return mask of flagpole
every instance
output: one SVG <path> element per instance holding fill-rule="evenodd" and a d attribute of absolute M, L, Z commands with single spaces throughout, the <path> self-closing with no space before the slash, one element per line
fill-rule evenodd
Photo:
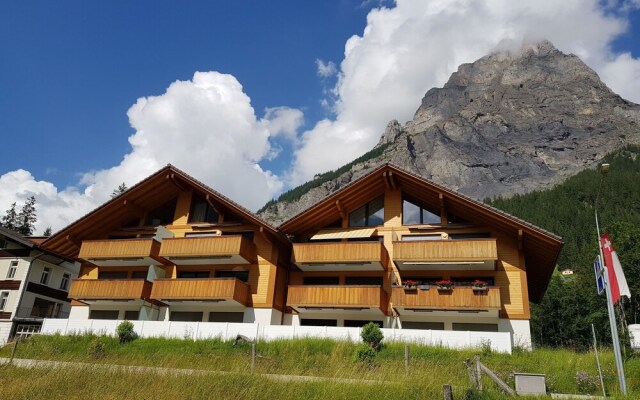
<path fill-rule="evenodd" d="M 608 171 L 609 164 L 602 164 L 600 167 L 600 171 L 602 175 L 599 186 L 594 206 L 598 246 L 600 257 L 603 264 L 603 270 L 606 287 L 606 295 L 610 326 L 615 357 L 619 384 L 621 392 L 626 396 L 627 392 L 626 381 L 624 372 L 624 368 L 621 355 L 619 339 L 611 292 L 611 285 L 605 259 L 604 260 L 603 254 L 597 209 L 597 204 L 600 193 L 601 184 L 604 176 Z"/>

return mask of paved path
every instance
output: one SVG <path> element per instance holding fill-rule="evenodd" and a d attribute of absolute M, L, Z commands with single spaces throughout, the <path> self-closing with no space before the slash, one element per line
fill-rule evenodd
<path fill-rule="evenodd" d="M 111 364 L 90 363 L 59 361 L 14 358 L 12 364 L 18 367 L 25 368 L 43 368 L 47 369 L 56 368 L 78 368 L 83 369 L 90 368 L 115 371 L 136 372 L 151 372 L 162 375 L 243 375 L 243 373 L 224 371 L 173 368 L 169 368 L 142 366 L 135 366 Z M 323 382 L 345 383 L 352 384 L 387 384 L 395 382 L 325 377 L 293 375 L 267 374 L 254 374 L 268 379 L 279 381 Z M 0 358 L 0 365 L 12 363 L 10 358 Z"/>

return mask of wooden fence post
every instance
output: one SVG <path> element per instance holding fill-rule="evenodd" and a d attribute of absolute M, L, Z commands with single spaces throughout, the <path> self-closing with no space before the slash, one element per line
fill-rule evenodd
<path fill-rule="evenodd" d="M 483 391 L 482 378 L 482 373 L 480 363 L 480 358 L 479 354 L 474 356 L 475 368 L 475 373 L 477 385 L 477 389 L 481 392 Z"/>
<path fill-rule="evenodd" d="M 405 362 L 405 369 L 407 373 L 409 370 L 409 345 L 407 344 L 405 344 L 405 350 L 404 354 Z"/>
<path fill-rule="evenodd" d="M 444 400 L 453 400 L 453 397 L 452 388 L 450 384 L 447 384 L 443 385 L 443 390 Z"/>

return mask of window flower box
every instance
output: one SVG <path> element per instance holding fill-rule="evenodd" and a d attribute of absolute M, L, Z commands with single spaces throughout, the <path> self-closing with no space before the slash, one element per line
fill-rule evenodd
<path fill-rule="evenodd" d="M 449 291 L 453 290 L 453 282 L 449 280 L 440 280 L 442 281 L 437 281 L 436 284 L 438 291 Z"/>
<path fill-rule="evenodd" d="M 412 280 L 406 280 L 402 282 L 403 288 L 406 290 L 417 290 L 418 285 L 422 282 L 420 282 Z"/>
<path fill-rule="evenodd" d="M 475 292 L 484 292 L 488 291 L 488 284 L 486 281 L 478 280 L 474 280 L 476 281 L 472 282 L 472 290 Z"/>

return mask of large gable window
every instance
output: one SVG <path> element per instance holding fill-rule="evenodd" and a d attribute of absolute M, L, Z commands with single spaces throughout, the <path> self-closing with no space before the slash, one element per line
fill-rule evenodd
<path fill-rule="evenodd" d="M 147 216 L 145 221 L 146 225 L 152 226 L 167 225 L 171 224 L 173 221 L 175 210 L 176 209 L 177 197 L 171 200 L 152 210 L 147 213 Z"/>
<path fill-rule="evenodd" d="M 381 196 L 368 203 L 352 212 L 349 216 L 350 225 L 351 227 L 364 226 L 378 226 L 384 224 L 384 197 Z"/>
<path fill-rule="evenodd" d="M 441 224 L 441 216 L 429 210 L 423 206 L 411 201 L 404 199 L 403 202 L 403 208 L 402 213 L 403 225 L 424 224 Z"/>
<path fill-rule="evenodd" d="M 205 198 L 199 195 L 194 194 L 189 215 L 189 222 L 199 222 L 218 223 L 218 214 L 212 206 L 207 202 Z"/>

